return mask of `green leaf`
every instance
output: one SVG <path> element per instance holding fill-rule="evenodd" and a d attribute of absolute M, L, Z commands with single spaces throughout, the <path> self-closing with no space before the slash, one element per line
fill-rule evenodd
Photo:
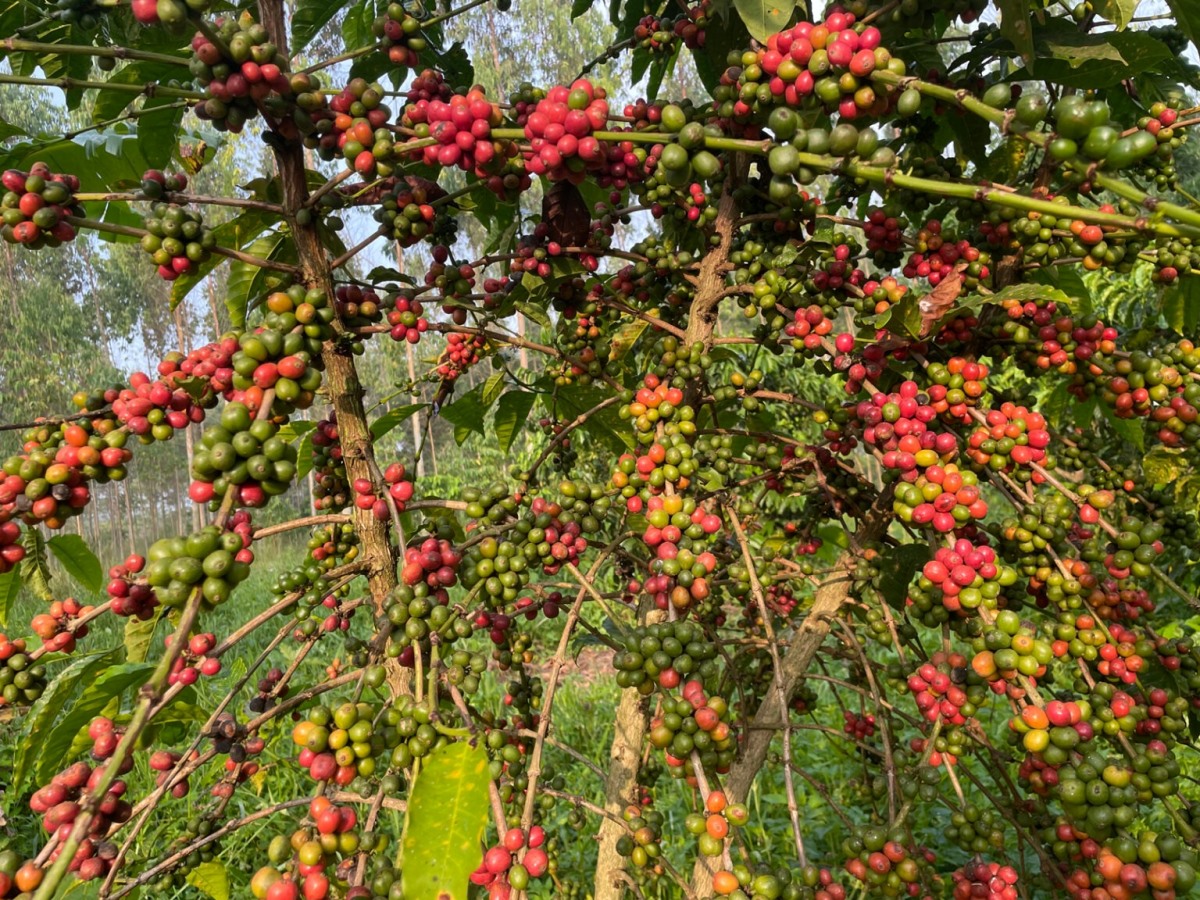
<path fill-rule="evenodd" d="M 124 628 L 124 638 L 123 642 L 126 662 L 138 663 L 143 662 L 147 659 L 154 633 L 163 614 L 164 608 L 160 607 L 149 619 L 143 620 L 135 616 L 127 619 Z"/>
<path fill-rule="evenodd" d="M 572 419 L 592 409 L 609 395 L 605 389 L 594 386 L 574 385 L 558 389 L 552 394 L 542 394 L 543 405 L 550 416 Z M 619 413 L 614 405 L 592 415 L 589 421 L 589 436 L 617 454 L 635 450 L 636 440 L 630 428 L 620 420 Z"/>
<path fill-rule="evenodd" d="M 0 628 L 6 627 L 8 612 L 15 603 L 21 587 L 21 577 L 18 569 L 14 568 L 0 576 Z"/>
<path fill-rule="evenodd" d="M 960 158 L 964 158 L 978 165 L 983 165 L 986 161 L 991 140 L 991 132 L 989 124 L 985 120 L 973 115 L 960 115 L 950 114 L 941 119 L 945 126 L 953 136 Z"/>
<path fill-rule="evenodd" d="M 403 851 L 401 882 L 404 896 L 422 900 L 466 900 L 469 888 L 468 877 L 481 860 L 481 842 L 487 822 L 489 785 L 487 752 L 480 746 L 471 747 L 467 742 L 455 742 L 437 749 L 427 757 L 409 799 Z"/>
<path fill-rule="evenodd" d="M 490 404 L 484 405 L 482 394 L 482 386 L 477 386 L 454 402 L 441 408 L 438 415 L 459 429 L 463 429 L 469 432 L 484 434 L 484 419 Z"/>
<path fill-rule="evenodd" d="M 734 0 L 734 6 L 750 35 L 760 42 L 765 42 L 769 36 L 782 30 L 787 27 L 796 8 L 795 0 Z"/>
<path fill-rule="evenodd" d="M 674 66 L 678 56 L 679 48 L 679 43 L 677 42 L 670 53 L 665 56 L 657 54 L 650 67 L 650 76 L 646 91 L 646 98 L 656 98 L 658 94 L 665 76 Z"/>
<path fill-rule="evenodd" d="M 1038 406 L 1040 410 L 1053 427 L 1060 429 L 1067 424 L 1067 415 L 1072 403 L 1073 397 L 1067 390 L 1066 382 L 1059 382 Z"/>
<path fill-rule="evenodd" d="M 389 411 L 371 423 L 370 430 L 372 437 L 377 440 L 389 432 L 428 405 L 423 403 L 398 407 Z"/>
<path fill-rule="evenodd" d="M 1009 40 L 1027 65 L 1033 68 L 1033 22 L 1031 17 L 1029 0 L 997 0 L 1001 16 L 1000 33 Z"/>
<path fill-rule="evenodd" d="M 3 119 L 3 117 L 0 117 L 0 141 L 6 140 L 13 137 L 26 136 L 26 132 Z"/>
<path fill-rule="evenodd" d="M 574 0 L 571 10 L 571 19 L 573 20 L 583 15 L 591 9 L 594 4 L 594 0 Z"/>
<path fill-rule="evenodd" d="M 186 882 L 214 900 L 230 900 L 230 889 L 228 875 L 224 865 L 220 861 L 212 860 L 207 862 L 203 862 L 188 872 Z"/>
<path fill-rule="evenodd" d="M 898 303 L 892 305 L 886 313 L 890 314 L 885 324 L 889 331 L 895 334 L 910 338 L 916 338 L 920 336 L 922 321 L 920 306 L 920 299 L 913 291 L 909 291 L 902 297 Z"/>
<path fill-rule="evenodd" d="M 1098 404 L 1097 398 L 1093 396 L 1081 402 L 1070 395 L 1068 401 L 1072 419 L 1076 427 L 1082 430 L 1087 430 L 1092 427 L 1092 424 Z"/>
<path fill-rule="evenodd" d="M 30 527 L 22 535 L 20 541 L 27 554 L 20 564 L 21 577 L 28 588 L 37 598 L 48 602 L 54 599 L 49 583 L 50 573 L 46 558 L 45 542 L 39 529 Z"/>
<path fill-rule="evenodd" d="M 1080 32 L 1063 23 L 1050 22 L 1035 33 L 1035 50 L 1037 78 L 1069 87 L 1097 89 L 1112 86 L 1141 73 L 1161 66 L 1174 58 L 1164 44 L 1147 34 L 1129 31 L 1099 35 Z M 1025 80 L 1028 75 L 1022 70 L 1013 75 L 1013 80 Z"/>
<path fill-rule="evenodd" d="M 372 30 L 372 26 L 377 15 L 381 10 L 380 5 L 374 0 L 362 0 L 349 6 L 342 21 L 342 34 L 346 50 L 351 51 L 377 43 Z M 378 54 L 369 54 L 373 56 Z"/>
<path fill-rule="evenodd" d="M 1200 6 L 1193 0 L 1168 0 L 1168 4 L 1174 16 L 1175 23 L 1187 36 L 1193 45 L 1200 45 Z"/>
<path fill-rule="evenodd" d="M 891 606 L 898 609 L 902 609 L 907 596 L 910 583 L 923 564 L 931 558 L 928 546 L 917 544 L 907 544 L 886 548 L 881 554 L 877 565 L 881 574 L 879 585 L 880 592 Z"/>
<path fill-rule="evenodd" d="M 714 9 L 707 32 L 705 46 L 702 51 L 692 53 L 698 75 L 710 93 L 715 89 L 726 69 L 726 58 L 731 50 L 741 50 L 749 44 L 749 34 L 740 17 L 734 16 L 728 8 L 722 9 Z"/>
<path fill-rule="evenodd" d="M 294 8 L 291 31 L 291 53 L 297 54 L 304 50 L 324 27 L 344 5 L 338 0 L 299 0 Z"/>
<path fill-rule="evenodd" d="M 1103 416 L 1125 443 L 1133 446 L 1140 452 L 1144 450 L 1145 434 L 1143 426 L 1140 419 L 1127 419 L 1117 417 L 1107 404 L 1097 404 Z"/>
<path fill-rule="evenodd" d="M 281 273 L 240 261 L 235 259 L 231 264 L 225 292 L 225 304 L 234 328 L 244 328 L 247 313 L 251 306 L 251 302 L 278 286 L 282 281 Z M 246 252 L 266 260 L 281 262 L 296 262 L 296 249 L 289 233 L 281 230 L 257 239 L 246 248 Z"/>
<path fill-rule="evenodd" d="M 485 407 L 489 407 L 500 397 L 504 390 L 504 385 L 506 374 L 502 371 L 498 371 L 493 373 L 483 385 L 481 397 Z"/>
<path fill-rule="evenodd" d="M 456 40 L 447 50 L 432 54 L 431 62 L 443 73 L 447 84 L 456 88 L 467 88 L 475 82 L 475 74 L 472 61 L 462 42 Z"/>
<path fill-rule="evenodd" d="M 63 534 L 50 538 L 46 545 L 66 571 L 79 583 L 93 593 L 99 593 L 104 586 L 104 573 L 100 562 L 81 537 L 77 535 Z"/>
<path fill-rule="evenodd" d="M 43 161 L 55 171 L 73 172 L 79 176 L 81 191 L 106 191 L 136 184 L 149 166 L 137 145 L 137 136 L 126 127 L 121 129 L 115 127 L 102 134 L 91 132 L 71 140 L 34 140 L 17 143 L 0 151 L 0 169 L 9 168 L 29 169 L 34 162 Z"/>
<path fill-rule="evenodd" d="M 297 419 L 286 423 L 278 429 L 276 436 L 288 443 L 293 443 L 299 438 L 313 431 L 316 427 L 316 423 L 307 420 Z"/>
<path fill-rule="evenodd" d="M 39 783 L 44 782 L 60 767 L 77 733 L 88 725 L 92 718 L 100 714 L 111 701 L 120 697 L 131 687 L 143 684 L 155 669 L 155 664 L 143 662 L 111 665 L 94 674 L 90 681 L 83 682 L 82 694 L 66 713 L 59 707 L 55 718 L 48 728 L 35 736 L 38 741 L 38 758 L 31 772 Z"/>
<path fill-rule="evenodd" d="M 1200 326 L 1200 278 L 1193 276 L 1185 276 L 1163 289 L 1161 297 L 1162 303 L 1162 312 L 1167 326 L 1182 336 L 1194 335 Z"/>
<path fill-rule="evenodd" d="M 313 450 L 311 432 L 304 434 L 297 448 L 297 480 L 304 480 L 312 470 L 314 465 Z"/>
<path fill-rule="evenodd" d="M 494 418 L 494 432 L 501 451 L 507 453 L 528 417 L 537 397 L 533 392 L 519 391 L 511 391 L 500 398 Z"/>
<path fill-rule="evenodd" d="M 257 210 L 250 210 L 213 229 L 211 233 L 216 243 L 223 247 L 241 250 L 277 221 L 277 217 Z M 223 261 L 223 257 L 212 255 L 208 260 L 197 265 L 192 272 L 183 275 L 172 283 L 170 305 L 172 310 Z"/>
<path fill-rule="evenodd" d="M 126 64 L 107 79 L 106 83 L 116 85 L 142 85 L 168 81 L 179 76 L 180 67 L 166 63 L 138 60 Z M 92 110 L 92 120 L 94 124 L 113 119 L 141 97 L 146 95 L 124 90 L 101 90 L 96 93 L 96 97 Z"/>
<path fill-rule="evenodd" d="M 1049 285 L 1028 282 L 1005 288 L 987 296 L 987 302 L 994 305 L 1002 305 L 1008 298 L 1025 302 L 1032 300 L 1048 300 L 1058 303 L 1070 303 L 1071 299 L 1063 290 Z"/>
<path fill-rule="evenodd" d="M 137 119 L 137 136 L 138 148 L 151 167 L 164 168 L 168 165 L 179 143 L 179 129 L 185 111 L 183 107 L 173 106 L 174 101 L 166 98 L 147 99 L 143 107 L 143 113 Z"/>
<path fill-rule="evenodd" d="M 22 737 L 15 750 L 13 760 L 12 793 L 18 794 L 32 764 L 44 753 L 43 738 L 58 718 L 67 702 L 81 684 L 90 684 L 97 674 L 118 661 L 122 651 L 118 648 L 99 655 L 85 656 L 75 660 L 59 672 L 48 684 L 44 693 L 32 706 L 22 721 L 23 728 Z"/>
<path fill-rule="evenodd" d="M 1132 19 L 1139 4 L 1139 0 L 1096 0 L 1093 5 L 1096 14 L 1112 23 L 1119 31 L 1124 30 Z"/>

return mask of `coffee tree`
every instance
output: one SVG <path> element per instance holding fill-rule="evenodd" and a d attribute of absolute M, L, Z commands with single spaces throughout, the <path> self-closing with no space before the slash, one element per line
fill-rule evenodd
<path fill-rule="evenodd" d="M 67 108 L 91 108 L 100 138 L 27 138 L 2 121 L 0 235 L 21 255 L 100 237 L 138 242 L 178 303 L 221 266 L 234 330 L 114 386 L 80 384 L 75 406 L 28 424 L 0 479 L 0 614 L 24 586 L 47 598 L 42 612 L 0 634 L 0 704 L 17 711 L 4 792 L 9 848 L 0 853 L 0 898 L 248 890 L 257 898 L 739 897 L 1174 898 L 1196 883 L 1200 648 L 1194 646 L 1200 384 L 1199 206 L 1179 184 L 1199 74 L 1191 64 L 1200 17 L 1183 2 L 1139 16 L 1133 0 L 1062 4 L 851 0 L 812 11 L 791 1 L 612 2 L 613 46 L 576 79 L 489 97 L 453 29 L 474 16 L 510 14 L 508 1 L 214 5 L 205 0 L 61 0 L 0 10 L 1 84 L 60 90 Z M 136 476 L 138 448 L 192 430 L 189 495 L 210 523 L 101 564 L 69 529 L 100 483 Z M 417 474 L 421 434 L 401 460 L 375 452 L 383 436 L 421 412 L 511 457 L 495 482 L 439 497 Z M 616 714 L 605 768 L 557 738 L 557 699 L 582 644 L 604 647 Z M 369 413 L 356 361 L 369 341 L 417 346 L 434 402 Z M 272 163 L 236 197 L 195 194 L 196 136 L 267 147 Z M 265 537 L 304 528 L 308 551 L 277 565 L 273 596 L 247 589 Z M 313 515 L 266 526 L 257 511 L 313 473 Z M 47 553 L 101 598 L 86 604 L 46 581 Z M 688 59 L 710 96 L 671 99 L 663 81 Z M 628 54 L 634 85 L 612 96 L 596 75 Z M 333 646 L 327 678 L 302 684 L 300 662 Z M 250 881 L 225 862 L 232 842 L 256 848 Z M 415 274 L 376 264 L 400 247 L 426 262 Z M 379 228 L 347 247 L 342 221 L 371 216 Z M 565 853 L 596 843 L 594 872 L 559 864 Z M 126 620 L 124 645 L 94 645 L 104 620 Z M 257 799 L 273 778 L 300 786 L 283 803 Z M 198 680 L 216 681 L 224 700 L 197 711 Z M 1121 301 L 1108 321 L 1093 296 L 1115 284 Z M 852 792 L 840 789 L 847 757 L 864 772 Z M 224 634 L 208 625 L 221 605 L 239 624 Z M 265 630 L 265 651 L 243 659 L 237 649 Z"/>

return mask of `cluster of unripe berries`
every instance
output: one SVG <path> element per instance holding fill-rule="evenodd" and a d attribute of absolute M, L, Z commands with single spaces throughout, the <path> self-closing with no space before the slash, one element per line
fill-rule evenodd
<path fill-rule="evenodd" d="M 286 103 L 292 96 L 291 82 L 287 73 L 288 61 L 270 40 L 266 28 L 253 20 L 248 11 L 239 17 L 218 20 L 215 30 L 221 44 L 215 43 L 202 32 L 197 32 L 191 42 L 193 56 L 191 71 L 196 83 L 205 88 L 208 96 L 194 107 L 197 116 L 212 123 L 218 130 L 240 133 L 247 122 L 253 119 L 261 108 L 279 114 L 286 111 Z"/>
<path fill-rule="evenodd" d="M 293 728 L 292 739 L 299 749 L 298 763 L 317 782 L 331 781 L 342 786 L 349 785 L 358 775 L 369 776 L 374 773 L 376 764 L 375 757 L 384 750 L 383 735 L 377 735 L 373 723 L 377 711 L 368 704 L 347 702 L 332 710 L 321 705 L 311 708 L 306 717 Z"/>
<path fill-rule="evenodd" d="M 216 240 L 204 225 L 200 214 L 177 204 L 159 201 L 152 205 L 152 216 L 144 221 L 147 232 L 141 239 L 141 246 L 157 266 L 159 276 L 165 280 L 172 281 L 193 271 L 197 265 L 209 259 Z"/>
<path fill-rule="evenodd" d="M 26 641 L 22 638 L 11 638 L 0 631 L 0 708 L 11 705 L 24 705 L 33 703 L 43 694 L 46 683 L 46 670 L 44 665 L 34 663 L 27 652 Z"/>
<path fill-rule="evenodd" d="M 655 685 L 670 690 L 678 687 L 682 679 L 694 675 L 702 682 L 711 681 L 717 673 L 717 646 L 707 640 L 697 624 L 684 621 L 639 626 L 631 632 L 624 649 L 614 655 L 613 664 L 617 672 L 617 684 L 622 687 L 637 687 L 641 693 L 651 693 Z"/>
<path fill-rule="evenodd" d="M 75 238 L 76 228 L 64 219 L 68 216 L 83 217 L 84 210 L 74 202 L 73 195 L 79 188 L 79 179 L 73 175 L 55 174 L 43 163 L 33 163 L 29 172 L 13 169 L 6 170 L 0 177 L 3 192 L 0 196 L 0 238 L 9 243 L 21 244 L 37 250 L 44 246 L 54 247 Z"/>
<path fill-rule="evenodd" d="M 660 714 L 652 719 L 647 739 L 651 746 L 663 750 L 670 774 L 674 777 L 686 779 L 690 785 L 697 781 L 694 769 L 693 751 L 707 774 L 728 773 L 736 751 L 736 737 L 728 721 L 730 714 L 727 702 L 719 696 L 706 697 L 702 682 L 691 680 L 683 685 L 681 698 L 675 699 L 667 697 L 660 706 Z"/>
<path fill-rule="evenodd" d="M 1010 697 L 1019 698 L 1025 696 L 1025 689 L 1017 683 L 1023 679 L 1037 679 L 1042 677 L 1055 656 L 1053 645 L 1037 637 L 1034 629 L 1012 610 L 1001 610 L 996 616 L 992 626 L 972 643 L 976 651 L 971 661 L 972 670 L 991 685 L 992 690 L 998 693 L 1007 693 Z"/>
<path fill-rule="evenodd" d="M 183 607 L 195 590 L 212 607 L 228 600 L 235 587 L 248 577 L 254 556 L 250 547 L 252 536 L 249 521 L 246 517 L 243 521 L 229 523 L 226 531 L 212 524 L 186 537 L 164 538 L 151 545 L 146 554 L 145 582 L 153 589 L 159 602 L 170 607 Z"/>
<path fill-rule="evenodd" d="M 252 508 L 263 507 L 270 497 L 284 492 L 296 476 L 297 449 L 278 435 L 279 426 L 271 419 L 253 417 L 245 404 L 231 401 L 222 410 L 219 426 L 206 429 L 193 457 L 192 471 L 193 481 L 189 487 L 189 497 L 199 504 L 222 498 L 232 487 L 237 505 Z M 290 357 L 279 361 L 289 372 L 299 372 L 304 363 L 296 359 L 295 369 L 289 368 Z M 275 364 L 267 364 L 277 371 Z"/>

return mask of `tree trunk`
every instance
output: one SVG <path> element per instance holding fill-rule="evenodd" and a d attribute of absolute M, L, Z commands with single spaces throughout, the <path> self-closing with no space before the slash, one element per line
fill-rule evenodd
<path fill-rule="evenodd" d="M 118 483 L 124 501 L 126 528 L 128 536 L 128 553 L 136 552 L 137 542 L 137 535 L 128 485 L 123 481 Z M 155 539 L 161 536 L 157 516 L 155 505 L 151 503 L 150 507 L 152 530 Z"/>
<path fill-rule="evenodd" d="M 648 699 L 635 690 L 623 689 L 614 719 L 606 782 L 604 808 L 619 818 L 625 806 L 636 801 L 634 793 L 649 716 Z M 601 821 L 598 836 L 599 847 L 593 887 L 594 900 L 619 900 L 624 894 L 621 884 L 627 861 L 616 850 L 616 842 L 626 831 L 618 821 L 606 816 Z M 652 606 L 652 601 L 646 599 L 639 613 L 639 624 L 648 624 L 663 620 L 666 615 Z"/>
<path fill-rule="evenodd" d="M 322 351 L 325 387 L 336 411 L 347 475 L 350 482 L 363 478 L 376 482 L 373 475 L 377 468 L 363 400 L 363 390 L 351 352 L 336 340 L 327 341 Z M 291 228 L 304 281 L 309 287 L 325 291 L 330 303 L 334 302 L 334 283 L 328 257 L 314 223 L 302 224 L 296 221 L 295 212 L 303 208 L 309 196 L 303 148 L 296 134 L 282 134 L 273 148 L 283 192 L 283 206 Z M 386 523 L 379 521 L 370 511 L 355 507 L 352 512 L 355 529 L 360 538 L 369 590 L 376 610 L 381 611 L 390 593 L 397 586 L 396 555 Z M 261 0 L 259 5 L 261 21 L 281 53 L 288 57 L 287 29 L 281 0 Z M 390 658 L 386 662 L 389 686 L 395 694 L 408 694 L 411 683 L 411 672 Z M 334 327 L 339 333 L 344 330 L 340 321 L 335 320 Z"/>
<path fill-rule="evenodd" d="M 421 442 L 421 416 L 419 412 L 411 417 L 410 423 L 415 461 L 415 476 L 419 480 L 424 477 L 426 469 L 423 457 Z M 413 387 L 413 392 L 410 396 L 412 404 L 421 402 L 421 394 L 416 382 L 415 357 L 414 345 L 405 341 L 405 347 L 407 371 L 409 380 Z M 397 269 L 400 273 L 405 273 L 405 260 L 403 250 L 398 243 L 395 249 Z"/>
<path fill-rule="evenodd" d="M 830 631 L 830 625 L 848 599 L 853 585 L 852 573 L 860 554 L 855 548 L 878 539 L 886 528 L 891 504 L 891 491 L 884 491 L 868 513 L 859 531 L 852 538 L 852 548 L 841 555 L 834 567 L 817 588 L 810 611 L 792 637 L 787 651 L 780 662 L 784 701 L 789 703 L 820 646 Z M 765 762 L 771 742 L 781 729 L 787 709 L 781 709 L 778 692 L 768 691 L 747 732 L 747 736 L 722 786 L 730 802 L 744 802 L 757 774 Z M 702 895 L 711 890 L 711 880 L 719 857 L 712 859 L 697 855 L 692 874 L 692 889 Z"/>

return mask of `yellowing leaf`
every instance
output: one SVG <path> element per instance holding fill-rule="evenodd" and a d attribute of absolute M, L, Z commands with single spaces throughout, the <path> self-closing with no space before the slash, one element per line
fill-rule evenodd
<path fill-rule="evenodd" d="M 402 882 L 404 896 L 413 900 L 466 900 L 468 889 L 468 876 L 479 864 L 482 854 L 481 842 L 488 818 L 488 757 L 483 747 L 457 742 L 437 749 L 427 758 L 409 799 L 407 826 L 403 845 Z"/>

